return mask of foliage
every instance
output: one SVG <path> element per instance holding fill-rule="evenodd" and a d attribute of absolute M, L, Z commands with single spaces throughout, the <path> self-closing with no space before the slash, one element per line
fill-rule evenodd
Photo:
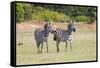
<path fill-rule="evenodd" d="M 81 22 L 87 22 L 88 20 L 89 19 L 85 16 L 77 16 L 75 19 L 76 21 Z"/>
<path fill-rule="evenodd" d="M 27 20 L 31 20 L 32 18 L 32 5 L 30 4 L 24 4 L 24 12 L 25 10 L 24 19 Z"/>
<path fill-rule="evenodd" d="M 94 23 L 94 22 L 96 19 L 96 12 L 94 11 L 97 11 L 96 8 L 90 8 L 89 6 L 88 11 L 89 13 L 87 15 L 89 18 L 89 22 L 87 23 Z"/>
<path fill-rule="evenodd" d="M 25 14 L 24 10 L 23 6 L 24 8 L 23 4 L 19 3 L 17 3 L 16 6 L 16 18 L 17 22 L 25 21 L 24 20 L 24 12 Z"/>
<path fill-rule="evenodd" d="M 88 7 L 84 6 L 75 6 L 61 5 L 51 5 L 47 4 L 49 5 L 45 4 L 44 5 L 42 4 L 33 4 L 21 3 L 17 3 L 16 9 L 16 13 L 17 17 L 16 18 L 17 22 L 19 22 L 29 20 L 40 20 L 44 21 L 46 20 L 56 22 L 66 22 L 71 20 L 72 19 L 76 20 L 77 21 L 84 22 L 93 23 L 96 19 L 96 10 L 97 12 L 96 7 L 92 7 L 86 6 Z"/>
<path fill-rule="evenodd" d="M 52 11 L 48 10 L 46 10 L 42 11 L 33 13 L 32 19 L 34 20 L 37 19 L 38 20 L 39 19 L 45 21 L 46 20 L 51 21 L 58 22 L 62 20 L 67 20 L 67 18 L 64 14 Z"/>

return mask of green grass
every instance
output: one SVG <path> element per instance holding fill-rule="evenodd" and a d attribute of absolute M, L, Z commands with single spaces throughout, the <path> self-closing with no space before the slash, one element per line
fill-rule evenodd
<path fill-rule="evenodd" d="M 65 43 L 63 42 L 60 43 L 59 48 L 60 48 L 60 52 L 58 53 L 57 54 L 56 47 L 56 43 L 57 42 L 53 41 L 53 36 L 54 35 L 50 34 L 48 44 L 49 42 L 48 48 L 49 46 L 49 53 L 46 53 L 46 46 L 44 43 L 43 52 L 42 54 L 37 54 L 37 49 L 34 38 L 34 29 L 28 30 L 17 30 L 17 45 L 19 42 L 23 42 L 23 45 L 20 46 L 16 45 L 17 53 L 16 52 L 17 65 L 30 64 L 37 64 L 52 63 L 67 62 L 83 61 L 87 61 L 96 60 L 96 33 L 95 31 L 90 29 L 86 30 L 85 30 L 81 28 L 79 31 L 77 28 L 77 33 L 76 31 L 73 35 L 73 39 L 72 46 L 73 50 L 71 52 L 69 45 L 66 52 L 65 51 Z"/>

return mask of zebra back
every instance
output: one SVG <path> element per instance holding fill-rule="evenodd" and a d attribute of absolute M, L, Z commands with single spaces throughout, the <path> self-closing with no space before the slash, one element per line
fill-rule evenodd
<path fill-rule="evenodd" d="M 57 40 L 61 41 L 65 41 L 70 40 L 68 41 L 72 40 L 72 35 L 71 33 L 70 35 L 68 30 L 57 29 L 53 31 L 54 37 L 53 36 L 54 41 L 58 41 Z"/>
<path fill-rule="evenodd" d="M 49 34 L 45 32 L 45 30 L 40 29 L 36 29 L 34 32 L 34 36 L 36 41 L 39 42 L 44 42 L 42 41 L 47 42 L 48 35 Z"/>
<path fill-rule="evenodd" d="M 57 36 L 61 36 L 63 30 L 61 29 L 57 29 L 53 31 L 52 34 L 54 34 L 54 41 L 56 41 L 57 37 Z"/>

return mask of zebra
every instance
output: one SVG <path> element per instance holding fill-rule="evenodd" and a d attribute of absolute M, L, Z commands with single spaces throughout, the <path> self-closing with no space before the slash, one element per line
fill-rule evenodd
<path fill-rule="evenodd" d="M 34 35 L 36 43 L 38 49 L 38 53 L 42 53 L 43 46 L 43 42 L 47 43 L 46 44 L 47 54 L 48 52 L 48 37 L 49 33 L 51 30 L 51 28 L 50 23 L 46 23 L 44 26 L 44 29 L 43 30 L 39 28 L 34 31 Z M 41 47 L 41 52 L 40 49 L 40 45 Z"/>
<path fill-rule="evenodd" d="M 70 46 L 72 52 L 72 45 L 71 47 L 72 37 L 72 32 L 75 32 L 76 31 L 75 24 L 73 23 L 69 23 L 68 28 L 67 30 L 57 29 L 53 30 L 52 33 L 53 35 L 54 33 L 54 41 L 56 41 L 57 52 L 59 52 L 59 45 L 62 40 L 63 43 L 64 41 L 66 45 L 65 46 L 65 52 L 67 48 L 67 45 L 69 42 Z"/>

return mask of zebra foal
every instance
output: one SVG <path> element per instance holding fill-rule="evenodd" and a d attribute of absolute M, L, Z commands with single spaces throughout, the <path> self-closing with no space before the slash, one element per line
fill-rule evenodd
<path fill-rule="evenodd" d="M 76 30 L 74 23 L 69 23 L 68 28 L 67 30 L 57 29 L 52 31 L 52 34 L 54 34 L 54 39 L 56 42 L 57 52 L 59 52 L 59 45 L 61 41 L 64 42 L 65 42 L 65 52 L 67 48 L 67 45 L 69 42 L 71 50 L 72 50 L 71 42 L 72 40 L 72 32 L 75 32 Z"/>

